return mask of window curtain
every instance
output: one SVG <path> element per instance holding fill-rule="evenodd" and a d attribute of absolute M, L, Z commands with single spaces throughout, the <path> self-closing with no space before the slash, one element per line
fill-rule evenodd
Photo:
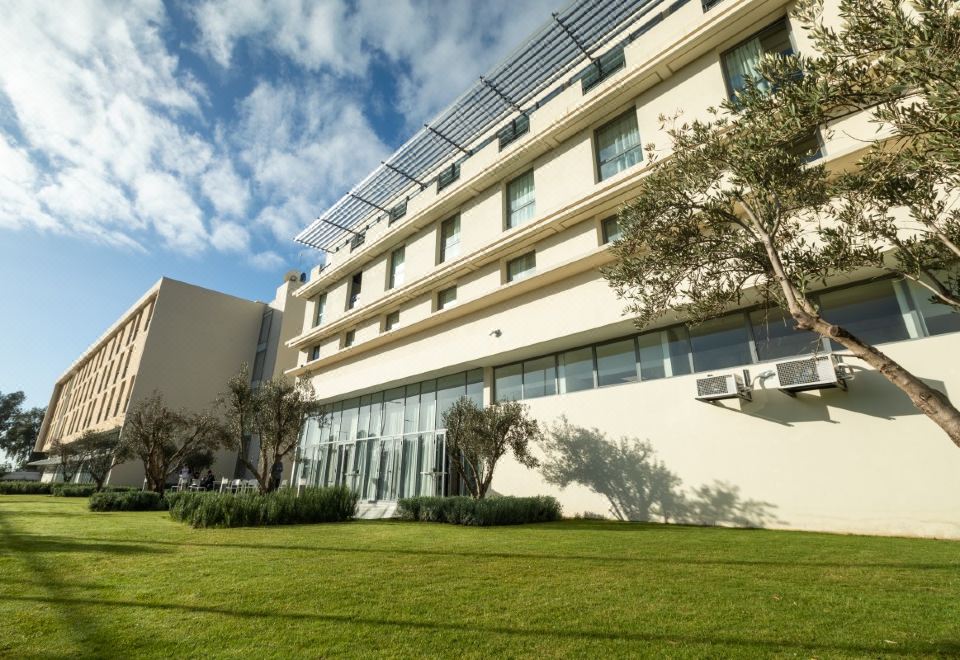
<path fill-rule="evenodd" d="M 748 77 L 752 77 L 757 73 L 762 53 L 760 38 L 753 38 L 727 55 L 727 71 L 730 83 L 734 93 L 744 88 Z"/>
<path fill-rule="evenodd" d="M 526 222 L 532 218 L 535 212 L 535 200 L 533 172 L 531 171 L 515 180 L 509 185 L 508 193 L 510 213 L 509 218 L 509 228 L 515 227 Z"/>
<path fill-rule="evenodd" d="M 605 179 L 638 163 L 642 160 L 642 152 L 640 148 L 640 140 L 636 117 L 632 112 L 628 114 L 605 129 L 598 134 L 598 149 L 601 179 Z"/>
<path fill-rule="evenodd" d="M 459 255 L 460 232 L 460 219 L 457 218 L 451 222 L 443 224 L 442 247 L 442 260 L 453 258 Z"/>

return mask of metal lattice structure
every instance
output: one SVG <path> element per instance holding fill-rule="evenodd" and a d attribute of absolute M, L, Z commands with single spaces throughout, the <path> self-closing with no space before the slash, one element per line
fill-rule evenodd
<path fill-rule="evenodd" d="M 296 237 L 295 241 L 330 252 L 345 243 L 345 234 L 356 236 L 381 217 L 372 210 L 401 203 L 436 179 L 437 169 L 459 154 L 462 161 L 497 137 L 488 133 L 520 114 L 528 115 L 566 87 L 586 74 L 598 53 L 621 31 L 659 6 L 666 4 L 666 0 L 576 0 L 563 10 L 558 12 L 529 38 L 403 145 L 389 158 Z M 585 61 L 589 66 L 543 97 L 543 93 Z M 663 17 L 659 15 L 624 41 L 642 33 Z M 681 0 L 668 6 L 667 13 L 687 1 Z"/>

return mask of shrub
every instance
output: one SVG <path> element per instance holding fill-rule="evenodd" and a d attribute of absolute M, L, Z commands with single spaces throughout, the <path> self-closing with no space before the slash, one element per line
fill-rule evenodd
<path fill-rule="evenodd" d="M 68 484 L 58 483 L 51 485 L 50 494 L 55 496 L 68 497 L 88 497 L 92 495 L 96 492 L 96 485 L 92 483 L 82 484 Z M 132 487 L 104 486 L 103 492 L 126 492 L 134 490 Z"/>
<path fill-rule="evenodd" d="M 164 497 L 157 493 L 150 491 L 128 490 L 130 491 L 104 491 L 91 495 L 89 502 L 90 511 L 102 512 L 113 511 L 151 511 L 168 509 L 168 502 Z"/>
<path fill-rule="evenodd" d="M 305 488 L 298 497 L 295 489 L 286 489 L 264 494 L 256 493 L 234 495 L 230 494 L 195 492 L 174 493 L 169 496 L 170 514 L 173 519 L 190 524 L 194 527 L 231 527 L 294 524 L 344 521 L 354 517 L 359 495 L 345 487 Z"/>
<path fill-rule="evenodd" d="M 561 518 L 562 508 L 555 498 L 546 496 L 526 497 L 513 497 L 505 496 L 477 500 L 467 497 L 417 497 L 400 499 L 398 503 L 398 512 L 400 519 L 454 524 L 484 526 L 520 524 L 555 521 Z"/>
<path fill-rule="evenodd" d="M 0 494 L 9 495 L 27 495 L 50 494 L 51 488 L 53 484 L 36 481 L 0 481 Z"/>

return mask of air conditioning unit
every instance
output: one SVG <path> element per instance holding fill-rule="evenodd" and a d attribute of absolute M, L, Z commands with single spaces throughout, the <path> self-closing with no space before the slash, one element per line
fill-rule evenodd
<path fill-rule="evenodd" d="M 748 401 L 752 400 L 750 389 L 745 384 L 742 376 L 731 373 L 730 374 L 710 375 L 696 380 L 697 390 L 696 400 L 705 401 L 712 401 L 735 398 L 740 398 Z"/>
<path fill-rule="evenodd" d="M 838 387 L 846 390 L 846 378 L 839 361 L 834 354 L 823 354 L 809 357 L 778 362 L 774 365 L 777 388 L 792 396 L 797 392 Z"/>

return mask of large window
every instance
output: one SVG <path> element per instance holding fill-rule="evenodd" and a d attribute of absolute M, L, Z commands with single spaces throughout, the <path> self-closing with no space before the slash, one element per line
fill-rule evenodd
<path fill-rule="evenodd" d="M 509 182 L 507 189 L 507 229 L 513 228 L 525 223 L 532 219 L 535 213 L 535 198 L 533 169 Z"/>
<path fill-rule="evenodd" d="M 743 89 L 747 84 L 747 80 L 757 75 L 762 57 L 767 54 L 778 54 L 786 56 L 792 53 L 792 47 L 786 21 L 779 22 L 763 30 L 722 55 L 723 67 L 729 94 L 731 98 L 735 97 L 737 92 Z M 761 80 L 757 84 L 763 84 Z"/>
<path fill-rule="evenodd" d="M 920 285 L 910 282 L 909 287 L 917 308 L 923 317 L 928 335 L 936 335 L 951 332 L 960 331 L 960 311 L 948 305 L 939 302 L 935 302 L 932 293 Z"/>
<path fill-rule="evenodd" d="M 392 289 L 404 283 L 404 273 L 405 247 L 401 246 L 393 251 L 390 256 L 388 283 L 388 289 Z"/>
<path fill-rule="evenodd" d="M 711 320 L 690 328 L 690 339 L 693 353 L 695 371 L 710 371 L 752 363 L 752 359 L 747 331 L 742 314 L 738 314 Z"/>
<path fill-rule="evenodd" d="M 819 295 L 822 316 L 830 323 L 841 326 L 868 343 L 880 343 L 905 339 L 910 337 L 904 316 L 909 313 L 909 309 L 902 309 L 890 280 L 885 280 L 865 285 L 847 288 Z"/>
<path fill-rule="evenodd" d="M 635 109 L 631 110 L 596 131 L 596 154 L 600 181 L 604 180 L 637 164 L 642 161 L 642 151 Z"/>
<path fill-rule="evenodd" d="M 460 255 L 460 217 L 458 215 L 445 220 L 441 223 L 439 233 L 439 258 L 438 263 L 442 263 L 455 258 Z"/>
<path fill-rule="evenodd" d="M 318 296 L 315 303 L 316 307 L 316 312 L 314 322 L 314 326 L 318 326 L 323 323 L 326 305 L 326 292 Z"/>
<path fill-rule="evenodd" d="M 621 234 L 617 215 L 603 219 L 601 223 L 602 238 L 603 244 L 607 244 L 619 240 L 621 236 Z"/>
<path fill-rule="evenodd" d="M 506 278 L 507 282 L 513 282 L 528 278 L 534 274 L 536 269 L 536 265 L 535 252 L 530 252 L 507 262 L 506 267 Z"/>
<path fill-rule="evenodd" d="M 523 398 L 523 387 L 522 364 L 518 363 L 495 369 L 495 390 L 497 401 L 514 400 L 518 400 Z"/>
<path fill-rule="evenodd" d="M 352 276 L 349 287 L 349 291 L 346 310 L 351 310 L 358 304 L 362 288 L 362 272 L 358 272 Z"/>
<path fill-rule="evenodd" d="M 552 395 L 557 394 L 557 379 L 556 358 L 553 354 L 548 356 L 496 368 L 494 372 L 494 380 L 495 396 L 498 401 L 526 399 Z"/>
<path fill-rule="evenodd" d="M 630 339 L 599 345 L 596 348 L 598 385 L 603 386 L 637 381 L 637 364 L 634 340 Z"/>
<path fill-rule="evenodd" d="M 563 392 L 567 393 L 594 388 L 596 384 L 594 376 L 594 359 L 592 346 L 565 352 L 560 356 L 561 382 Z"/>
<path fill-rule="evenodd" d="M 749 316 L 759 361 L 765 361 L 812 353 L 823 349 L 823 342 L 819 335 L 809 331 L 796 330 L 793 318 L 777 307 L 752 311 Z"/>

